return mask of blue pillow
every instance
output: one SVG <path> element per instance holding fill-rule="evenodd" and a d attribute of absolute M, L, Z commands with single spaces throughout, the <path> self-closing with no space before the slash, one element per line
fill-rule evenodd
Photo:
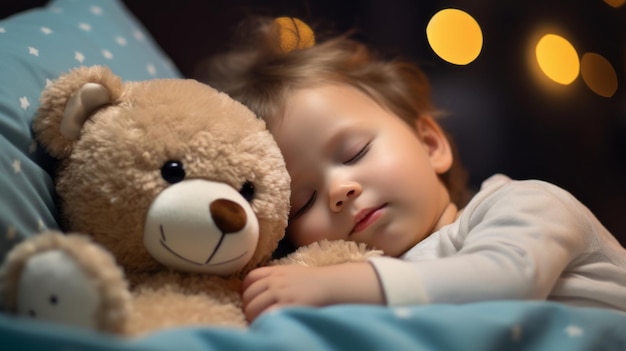
<path fill-rule="evenodd" d="M 51 172 L 53 163 L 33 139 L 31 124 L 39 104 L 39 95 L 48 82 L 77 66 L 105 65 L 125 80 L 143 80 L 157 78 L 181 78 L 181 74 L 159 47 L 147 31 L 119 0 L 53 0 L 47 6 L 23 12 L 0 21 L 0 164 L 0 263 L 16 243 L 47 228 L 59 229 Z"/>

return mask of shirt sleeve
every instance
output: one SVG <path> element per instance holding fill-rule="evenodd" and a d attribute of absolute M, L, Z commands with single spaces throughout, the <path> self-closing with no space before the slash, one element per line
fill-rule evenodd
<path fill-rule="evenodd" d="M 390 257 L 380 256 L 369 258 L 369 261 L 374 267 L 382 287 L 385 298 L 387 304 L 392 306 L 405 305 L 426 304 L 428 301 L 426 293 L 421 284 L 419 277 L 415 276 L 415 271 L 412 263 Z"/>
<path fill-rule="evenodd" d="M 515 182 L 504 185 L 481 200 L 462 217 L 458 233 L 444 238 L 457 251 L 441 258 L 412 262 L 386 257 L 369 259 L 379 277 L 388 305 L 396 305 L 435 303 L 459 303 L 490 300 L 511 299 L 545 299 L 563 272 L 572 261 L 593 245 L 593 235 L 586 235 L 589 227 L 578 208 L 578 202 L 565 191 L 546 183 L 535 181 L 531 182 Z"/>

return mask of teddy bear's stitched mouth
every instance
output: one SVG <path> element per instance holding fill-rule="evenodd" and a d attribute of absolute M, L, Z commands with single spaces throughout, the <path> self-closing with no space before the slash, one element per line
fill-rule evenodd
<path fill-rule="evenodd" d="M 166 245 L 166 243 L 162 240 L 160 240 L 161 245 L 172 254 L 177 257 L 185 261 L 195 265 L 202 266 L 214 266 L 226 264 L 237 260 L 246 255 L 248 252 L 247 250 L 245 251 L 241 254 L 240 255 L 228 260 L 216 263 L 210 263 L 208 262 L 204 263 L 200 263 L 190 260 L 174 251 L 173 249 Z M 210 256 L 213 257 L 213 255 Z"/>

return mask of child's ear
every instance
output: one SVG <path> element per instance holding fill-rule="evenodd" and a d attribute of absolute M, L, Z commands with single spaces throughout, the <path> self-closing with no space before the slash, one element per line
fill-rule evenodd
<path fill-rule="evenodd" d="M 442 129 L 438 123 L 430 116 L 420 116 L 415 122 L 416 131 L 420 139 L 424 145 L 428 153 L 432 165 L 437 174 L 442 174 L 446 172 L 451 168 L 453 161 L 453 154 L 451 146 L 445 132 Z"/>

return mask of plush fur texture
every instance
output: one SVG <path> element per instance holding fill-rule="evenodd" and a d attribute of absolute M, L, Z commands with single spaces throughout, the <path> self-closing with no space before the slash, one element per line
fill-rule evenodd
<path fill-rule="evenodd" d="M 25 266 L 30 258 L 42 252 L 53 250 L 60 250 L 66 253 L 82 265 L 86 274 L 90 279 L 90 283 L 96 285 L 102 299 L 102 303 L 98 307 L 95 317 L 96 323 L 103 330 L 120 333 L 127 324 L 127 319 L 131 312 L 131 296 L 121 270 L 117 269 L 114 258 L 107 252 L 102 250 L 97 246 L 91 245 L 88 237 L 80 235 L 71 235 L 63 236 L 58 233 L 49 232 L 41 234 L 34 240 L 28 240 L 14 249 L 7 258 L 5 265 L 6 269 L 3 273 L 3 280 L 9 282 L 17 282 Z M 17 306 L 18 292 L 18 284 L 7 284 L 3 296 L 5 306 Z"/>
<path fill-rule="evenodd" d="M 107 248 L 112 248 L 119 263 L 132 273 L 159 269 L 159 264 L 151 258 L 143 247 L 142 235 L 126 235 L 124 244 L 119 246 L 120 233 L 141 233 L 147 210 L 154 197 L 169 185 L 161 177 L 160 170 L 164 162 L 171 159 L 181 160 L 186 165 L 188 177 L 219 180 L 238 190 L 246 180 L 259 184 L 253 206 L 263 233 L 274 233 L 273 237 L 269 235 L 261 236 L 260 248 L 244 272 L 270 257 L 286 225 L 288 206 L 289 179 L 279 150 L 263 122 L 242 105 L 207 86 L 195 81 L 173 79 L 123 83 L 105 67 L 82 68 L 60 78 L 43 94 L 38 116 L 32 126 L 39 140 L 51 154 L 62 159 L 56 181 L 65 228 L 90 234 Z M 111 105 L 95 112 L 85 124 L 79 140 L 69 140 L 58 133 L 66 101 L 86 82 L 99 83 L 107 87 L 111 94 Z"/>
<path fill-rule="evenodd" d="M 283 258 L 272 261 L 269 265 L 297 264 L 312 267 L 326 266 L 336 264 L 348 262 L 360 262 L 365 261 L 371 257 L 381 256 L 383 253 L 379 250 L 374 250 L 367 248 L 365 244 L 347 241 L 333 241 L 324 240 L 299 248 L 294 252 Z"/>
<path fill-rule="evenodd" d="M 39 253 L 55 249 L 78 264 L 86 274 L 86 284 L 97 285 L 99 305 L 96 329 L 127 335 L 135 335 L 167 327 L 197 324 L 243 326 L 247 324 L 241 308 L 240 287 L 242 277 L 251 269 L 268 263 L 286 227 L 289 202 L 289 177 L 279 150 L 263 121 L 238 102 L 208 86 L 192 80 L 176 79 L 124 82 L 105 67 L 80 67 L 60 77 L 42 93 L 40 109 L 33 125 L 38 140 L 59 162 L 55 178 L 63 229 L 77 234 L 45 233 L 25 242 L 8 256 L 2 271 L 2 299 L 8 311 L 19 313 L 17 303 L 24 292 L 19 290 L 20 278 L 26 262 Z M 154 258 L 145 246 L 144 232 L 149 211 L 156 197 L 172 185 L 163 176 L 164 165 L 173 159 L 184 166 L 184 180 L 200 180 L 224 184 L 236 191 L 248 187 L 249 205 L 258 224 L 258 241 L 249 260 L 233 272 L 218 275 L 179 271 L 165 266 Z M 88 117 L 83 125 L 78 119 L 79 135 L 75 138 L 61 133 L 62 123 L 73 115 Z M 87 83 L 96 83 L 98 88 L 93 92 L 80 90 Z M 223 218 L 217 226 L 228 226 Z"/>
<path fill-rule="evenodd" d="M 298 264 L 318 266 L 350 261 L 361 261 L 381 253 L 350 242 L 321 242 L 300 249 L 282 260 L 269 261 L 285 231 L 289 207 L 289 176 L 279 149 L 264 123 L 249 110 L 226 95 L 194 80 L 177 79 L 124 82 L 104 66 L 77 68 L 60 77 L 44 91 L 33 127 L 39 142 L 59 161 L 55 180 L 64 232 L 47 232 L 22 242 L 11 251 L 0 269 L 0 296 L 7 312 L 129 336 L 134 336 L 170 327 L 197 325 L 247 326 L 240 294 L 241 279 L 252 269 L 267 264 Z M 215 190 L 204 190 L 207 183 Z"/>

